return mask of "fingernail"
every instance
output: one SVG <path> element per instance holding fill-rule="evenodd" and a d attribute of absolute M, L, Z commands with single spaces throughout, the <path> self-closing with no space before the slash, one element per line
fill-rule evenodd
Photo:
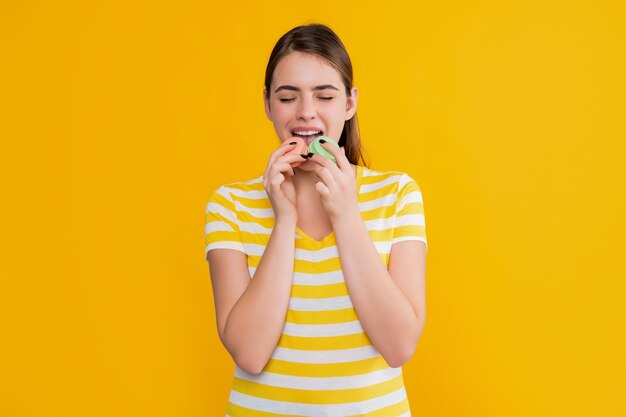
<path fill-rule="evenodd" d="M 323 139 L 320 139 L 319 141 L 320 143 L 324 143 L 327 141 Z"/>
<path fill-rule="evenodd" d="M 293 141 L 295 142 L 291 142 L 288 144 L 293 145 L 297 143 L 298 142 Z"/>
<path fill-rule="evenodd" d="M 313 152 L 309 152 L 307 155 L 308 158 L 312 157 L 314 153 Z"/>
<path fill-rule="evenodd" d="M 308 156 L 304 154 L 300 154 L 301 157 L 305 159 L 309 158 L 308 157 Z"/>

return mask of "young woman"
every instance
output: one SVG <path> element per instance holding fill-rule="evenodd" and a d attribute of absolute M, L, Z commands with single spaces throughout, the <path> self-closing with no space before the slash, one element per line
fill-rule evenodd
<path fill-rule="evenodd" d="M 324 24 L 310 24 L 294 28 L 282 36 L 272 51 L 267 68 L 263 94 L 266 115 L 272 122 L 281 144 L 270 154 L 264 174 L 248 180 L 223 185 L 212 193 L 206 208 L 206 251 L 212 281 L 219 337 L 236 364 L 226 415 L 233 417 L 260 415 L 337 416 L 367 415 L 386 416 L 411 416 L 401 366 L 412 357 L 425 323 L 425 260 L 427 252 L 423 204 L 419 186 L 408 174 L 397 171 L 380 172 L 358 164 L 362 157 L 356 113 L 358 89 L 352 85 L 353 76 L 350 58 L 338 36 Z M 286 154 L 293 149 L 292 138 L 300 134 L 308 144 L 319 134 L 337 141 L 339 148 L 328 142 L 321 145 L 335 157 L 336 163 L 320 153 Z"/>

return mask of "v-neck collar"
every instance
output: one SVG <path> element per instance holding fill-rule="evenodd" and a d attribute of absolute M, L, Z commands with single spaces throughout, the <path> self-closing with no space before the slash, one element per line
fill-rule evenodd
<path fill-rule="evenodd" d="M 313 243 L 316 247 L 321 247 L 325 246 L 329 242 L 335 242 L 335 234 L 333 230 L 319 241 L 315 239 L 310 236 L 300 228 L 296 226 L 296 233 L 301 236 L 301 238 L 305 239 Z M 356 165 L 356 179 L 355 177 L 357 198 L 358 199 L 360 193 L 360 189 L 361 181 L 363 173 L 363 167 L 359 165 Z"/>

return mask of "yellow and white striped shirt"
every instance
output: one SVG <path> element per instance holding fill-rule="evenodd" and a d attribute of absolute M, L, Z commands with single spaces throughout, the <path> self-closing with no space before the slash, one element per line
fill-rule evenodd
<path fill-rule="evenodd" d="M 411 415 L 401 368 L 391 368 L 370 342 L 352 305 L 341 268 L 334 231 L 318 242 L 296 227 L 294 271 L 288 310 L 284 327 L 277 346 L 262 372 L 255 376 L 236 366 L 226 413 L 229 417 L 330 416 L 334 417 L 353 416 L 407 417 Z M 407 174 L 397 171 L 379 172 L 357 164 L 356 189 L 361 215 L 382 261 L 387 268 L 392 244 L 404 240 L 421 240 L 427 245 L 422 195 L 417 182 Z M 263 175 L 249 180 L 223 185 L 213 192 L 206 207 L 205 222 L 205 255 L 210 249 L 227 248 L 244 252 L 247 256 L 248 269 L 252 278 L 270 237 L 274 222 L 274 212 L 263 186 Z"/>

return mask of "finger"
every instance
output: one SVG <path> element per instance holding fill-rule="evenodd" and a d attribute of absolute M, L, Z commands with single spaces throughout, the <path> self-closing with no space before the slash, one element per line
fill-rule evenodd
<path fill-rule="evenodd" d="M 334 195 L 338 195 L 339 190 L 338 185 L 333 174 L 331 172 L 327 167 L 318 166 L 314 170 L 317 175 L 330 193 Z"/>
<path fill-rule="evenodd" d="M 274 176 L 278 173 L 283 173 L 287 172 L 291 174 L 292 175 L 294 175 L 294 169 L 289 162 L 286 162 L 279 161 L 275 162 L 270 170 L 270 177 Z"/>
<path fill-rule="evenodd" d="M 266 167 L 265 174 L 268 174 L 269 170 L 277 158 L 284 155 L 285 153 L 294 148 L 295 144 L 292 144 L 294 141 L 289 142 L 285 141 L 275 150 L 271 153 Z"/>
<path fill-rule="evenodd" d="M 292 145 L 293 141 L 289 142 L 285 141 L 285 142 L 281 144 L 278 148 L 271 153 L 268 162 L 266 169 L 266 173 L 268 170 L 278 158 L 284 155 L 290 150 L 294 148 L 297 143 Z"/>
<path fill-rule="evenodd" d="M 290 163 L 297 162 L 303 162 L 307 159 L 305 153 L 303 157 L 302 155 L 304 154 L 300 154 L 294 153 L 296 154 L 285 154 L 277 158 L 275 162 L 281 162 L 285 161 Z"/>
<path fill-rule="evenodd" d="M 276 167 L 281 173 L 286 174 L 290 177 L 296 174 L 294 168 L 289 161 L 284 162 L 279 159 L 274 163 L 274 167 Z"/>
<path fill-rule="evenodd" d="M 346 150 L 345 146 L 341 146 L 343 147 L 340 147 L 343 158 L 340 159 L 344 159 L 345 157 L 346 165 L 350 166 L 350 171 L 352 171 L 350 164 L 351 166 L 351 164 L 346 155 Z"/>
<path fill-rule="evenodd" d="M 286 159 L 286 161 L 280 160 L 275 160 L 270 165 L 269 162 L 263 177 L 263 181 L 267 190 L 270 180 L 275 177 L 277 173 L 286 172 L 290 172 L 290 175 L 295 175 L 293 168 L 290 163 L 289 159 L 293 159 L 298 160 L 297 158 L 291 158 L 292 155 L 283 155 Z M 282 156 L 277 158 L 283 158 Z M 299 158 L 302 159 L 301 155 Z"/>
<path fill-rule="evenodd" d="M 272 173 L 272 169 L 275 164 L 277 159 L 285 157 L 289 161 L 291 158 L 291 162 L 295 161 L 302 160 L 302 156 L 295 155 L 291 154 L 281 154 L 281 152 L 287 152 L 289 148 L 295 146 L 288 143 L 283 143 L 276 151 L 272 152 L 268 163 L 265 171 L 263 175 L 265 188 L 268 189 L 269 187 L 269 182 L 265 179 L 273 177 Z M 295 172 L 291 166 L 291 176 L 295 175 Z M 286 169 L 281 170 L 286 172 Z M 282 147 L 283 151 L 280 151 Z"/>
<path fill-rule="evenodd" d="M 272 189 L 273 193 L 280 189 L 280 184 L 285 180 L 285 176 L 283 174 L 279 173 L 278 174 L 272 177 L 270 181 L 270 185 Z"/>
<path fill-rule="evenodd" d="M 285 154 L 277 159 L 274 163 L 275 166 L 278 163 L 287 163 L 292 169 L 292 175 L 295 175 L 295 170 L 294 172 L 295 167 L 293 164 L 296 162 L 303 162 L 307 159 L 306 155 L 300 154 Z"/>
<path fill-rule="evenodd" d="M 345 155 L 345 149 L 342 147 L 338 147 L 333 144 L 329 142 L 321 143 L 321 146 L 330 153 L 335 159 L 337 167 L 342 171 L 346 172 L 346 168 L 350 168 L 350 164 Z"/>
<path fill-rule="evenodd" d="M 323 198 L 328 198 L 330 195 L 331 194 L 328 188 L 323 182 L 319 181 L 315 183 L 315 187 L 318 192 L 320 193 Z"/>
<path fill-rule="evenodd" d="M 327 157 L 316 153 L 313 154 L 309 159 L 321 166 L 327 168 L 331 172 L 333 176 L 339 175 L 341 171 L 340 168 Z M 334 145 L 329 145 L 332 146 Z"/>

